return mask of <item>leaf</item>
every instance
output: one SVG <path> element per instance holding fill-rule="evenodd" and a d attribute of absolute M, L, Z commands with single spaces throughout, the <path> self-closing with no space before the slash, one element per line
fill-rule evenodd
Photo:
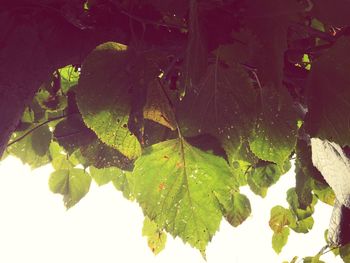
<path fill-rule="evenodd" d="M 255 167 L 251 168 L 247 174 L 247 181 L 250 188 L 254 193 L 261 196 L 261 197 L 265 197 L 267 193 L 267 189 L 274 184 L 279 180 L 280 176 L 286 172 L 290 166 L 289 162 L 290 161 L 286 162 L 285 169 L 281 169 L 277 164 L 261 161 Z"/>
<path fill-rule="evenodd" d="M 280 232 L 274 232 L 272 238 L 272 246 L 275 252 L 278 254 L 282 251 L 282 249 L 286 244 L 287 243 L 290 231 L 288 227 L 284 227 Z"/>
<path fill-rule="evenodd" d="M 46 164 L 50 162 L 50 157 L 48 151 L 43 155 L 41 157 L 33 148 L 33 133 L 27 134 L 24 138 L 8 147 L 7 150 L 10 154 L 14 155 L 22 161 L 22 163 L 30 165 L 31 169 L 37 168 Z M 10 142 L 11 142 L 16 139 L 23 135 L 27 131 L 22 131 L 24 132 L 14 132 L 11 137 Z M 44 150 L 46 142 L 44 142 L 44 147 L 39 150 Z M 38 135 L 36 135 L 37 137 L 38 139 Z M 39 146 L 36 147 L 39 148 Z"/>
<path fill-rule="evenodd" d="M 249 140 L 250 149 L 256 156 L 263 160 L 277 163 L 278 165 L 282 165 L 289 157 L 296 144 L 297 126 L 297 117 L 292 106 L 292 101 L 289 95 L 286 91 L 277 91 L 271 86 L 266 86 L 262 88 L 260 96 L 260 112 L 258 112 L 255 128 Z"/>
<path fill-rule="evenodd" d="M 130 200 L 134 200 L 133 188 L 134 186 L 134 177 L 132 173 L 128 171 L 124 171 L 116 167 L 112 167 L 104 168 L 99 169 L 93 166 L 90 166 L 89 169 L 91 177 L 92 177 L 99 187 L 100 186 L 104 185 L 110 182 L 112 182 L 115 188 L 120 191 L 122 192 L 124 197 Z"/>
<path fill-rule="evenodd" d="M 182 139 L 175 139 L 159 143 L 150 147 L 146 148 L 144 153 L 135 163 L 135 167 L 133 172 L 135 177 L 135 194 L 136 198 L 143 210 L 144 214 L 157 223 L 160 229 L 164 229 L 175 237 L 178 236 L 184 241 L 197 248 L 204 254 L 205 249 L 207 244 L 211 239 L 218 228 L 222 217 L 221 206 L 228 210 L 230 209 L 223 204 L 219 205 L 218 200 L 223 196 L 229 196 L 233 189 L 237 190 L 232 179 L 230 170 L 228 164 L 221 158 L 204 152 L 190 145 Z"/>
<path fill-rule="evenodd" d="M 176 130 L 177 125 L 174 113 L 174 111 L 171 107 L 166 94 L 165 93 L 166 91 L 161 88 L 160 80 L 155 80 L 150 83 L 148 90 L 147 97 L 147 101 L 143 111 L 144 118 L 146 118 L 153 121 L 163 125 L 167 127 L 172 130 Z"/>
<path fill-rule="evenodd" d="M 316 197 L 321 201 L 329 205 L 333 206 L 335 202 L 335 196 L 334 192 L 331 187 L 330 187 L 327 185 L 325 185 L 316 181 L 314 183 L 313 192 Z"/>
<path fill-rule="evenodd" d="M 133 167 L 133 161 L 128 158 L 122 154 L 117 150 L 105 144 L 98 139 L 94 139 L 91 143 L 80 148 L 80 152 L 85 159 L 86 165 L 90 166 L 91 164 L 97 168 L 106 168 L 110 167 L 115 166 L 123 170 L 127 170 L 131 171 Z"/>
<path fill-rule="evenodd" d="M 163 231 L 158 228 L 158 225 L 147 217 L 145 217 L 142 230 L 142 235 L 147 237 L 148 245 L 152 252 L 156 255 L 164 249 L 166 244 L 167 236 Z"/>
<path fill-rule="evenodd" d="M 53 132 L 54 137 L 63 148 L 69 153 L 71 153 L 80 147 L 87 145 L 91 143 L 96 140 L 96 136 L 93 131 L 87 128 L 82 120 L 80 115 L 71 115 L 64 120 L 58 123 L 55 127 L 54 134 Z"/>
<path fill-rule="evenodd" d="M 50 143 L 51 142 L 52 134 L 47 125 L 44 125 L 36 129 L 32 132 L 32 147 L 36 154 L 40 156 L 44 156 L 48 152 Z"/>
<path fill-rule="evenodd" d="M 293 225 L 292 223 L 290 226 L 291 229 L 298 233 L 307 233 L 312 229 L 314 224 L 314 220 L 311 216 L 301 220 L 296 220 Z"/>
<path fill-rule="evenodd" d="M 89 190 L 91 181 L 91 177 L 82 169 L 74 168 L 69 169 L 57 170 L 50 174 L 49 183 L 50 190 L 54 193 L 62 194 L 63 196 L 64 204 L 68 210 L 77 203 L 86 195 Z"/>
<path fill-rule="evenodd" d="M 332 247 L 339 247 L 348 244 L 350 241 L 349 233 L 350 231 L 350 226 L 348 223 L 350 219 L 350 208 L 349 208 L 344 205 L 338 200 L 336 199 L 333 209 L 331 218 L 328 230 L 328 238 L 327 236 L 329 246 Z"/>
<path fill-rule="evenodd" d="M 65 67 L 58 70 L 59 72 L 61 84 L 61 88 L 63 93 L 67 93 L 70 88 L 78 84 L 78 81 L 80 73 L 76 68 L 71 65 L 69 65 Z"/>
<path fill-rule="evenodd" d="M 246 139 L 249 135 L 253 126 L 255 114 L 255 110 L 251 102 L 254 101 L 255 93 L 248 75 L 238 63 L 228 68 L 223 67 L 218 60 L 216 64 L 209 66 L 206 78 L 201 86 L 187 91 L 185 97 L 179 104 L 177 108 L 177 114 L 181 131 L 187 136 L 195 136 L 199 134 L 210 134 L 218 138 L 226 152 L 230 164 L 237 161 L 251 162 L 245 158 L 249 158 L 249 149 L 246 143 Z"/>
<path fill-rule="evenodd" d="M 142 94 L 146 94 L 148 85 L 158 74 L 158 69 L 151 60 L 149 53 L 145 52 L 139 54 L 135 51 L 126 50 L 125 46 L 112 42 L 108 42 L 99 46 L 93 51 L 88 56 L 83 64 L 81 74 L 76 92 L 76 98 L 79 109 L 87 126 L 95 132 L 101 141 L 114 148 L 130 159 L 134 159 L 141 155 L 141 146 L 136 136 L 128 129 L 129 121 L 129 114 L 133 113 L 134 118 L 147 97 Z"/>
<path fill-rule="evenodd" d="M 269 225 L 272 230 L 277 233 L 278 233 L 282 232 L 285 227 L 295 222 L 294 216 L 292 214 L 289 210 L 281 206 L 276 206 L 271 209 L 270 216 Z"/>
<path fill-rule="evenodd" d="M 312 137 L 316 137 L 322 139 L 326 139 L 342 146 L 346 145 L 350 145 L 350 132 L 344 132 L 349 130 L 350 116 L 344 113 L 350 112 L 350 92 L 349 88 L 350 82 L 350 77 L 348 73 L 348 68 L 350 68 L 350 59 L 347 55 L 350 49 L 350 37 L 340 37 L 331 48 L 326 51 L 314 62 L 308 79 L 307 86 L 308 114 L 306 115 L 305 124 L 307 131 Z"/>
<path fill-rule="evenodd" d="M 302 220 L 312 215 L 314 211 L 314 207 L 317 202 L 317 198 L 313 197 L 313 199 L 311 203 L 306 209 L 302 209 L 299 203 L 297 194 L 296 193 L 296 189 L 294 188 L 290 188 L 287 192 L 287 202 L 289 203 L 291 211 L 292 211 L 297 218 L 298 220 Z"/>
<path fill-rule="evenodd" d="M 236 227 L 243 223 L 249 216 L 251 213 L 251 206 L 248 198 L 244 195 L 237 192 L 233 192 L 232 194 L 227 197 L 226 196 L 218 197 L 219 201 L 223 204 L 222 209 L 223 214 L 225 218 L 232 226 Z"/>
<path fill-rule="evenodd" d="M 345 263 L 349 263 L 350 261 L 350 244 L 344 246 L 342 246 L 339 248 L 339 252 L 340 256 L 344 262 Z"/>

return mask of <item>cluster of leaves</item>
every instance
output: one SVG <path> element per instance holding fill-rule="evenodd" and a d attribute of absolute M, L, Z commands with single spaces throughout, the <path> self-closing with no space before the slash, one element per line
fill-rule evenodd
<path fill-rule="evenodd" d="M 350 50 L 350 40 L 346 26 L 350 24 L 349 16 L 340 14 L 350 5 L 346 0 L 328 1 L 266 0 L 236 0 L 130 1 L 114 0 L 110 1 L 87 1 L 84 12 L 94 12 L 111 4 L 111 12 L 119 11 L 128 18 L 131 33 L 130 43 L 108 42 L 98 46 L 87 56 L 82 64 L 57 69 L 40 88 L 32 102 L 27 108 L 10 141 L 6 152 L 16 156 L 34 168 L 51 162 L 55 170 L 51 175 L 49 183 L 51 191 L 64 195 L 64 203 L 68 209 L 75 204 L 88 192 L 92 178 L 100 185 L 112 182 L 126 197 L 139 203 L 146 217 L 143 231 L 153 252 L 157 253 L 164 247 L 167 233 L 180 238 L 205 254 L 205 248 L 217 230 L 223 217 L 236 228 L 251 214 L 250 202 L 238 189 L 247 184 L 255 194 L 265 198 L 269 187 L 277 182 L 281 175 L 290 169 L 290 159 L 296 155 L 296 186 L 287 192 L 288 209 L 278 206 L 272 208 L 269 225 L 273 231 L 272 246 L 278 254 L 287 242 L 290 229 L 298 233 L 308 233 L 314 224 L 312 216 L 317 199 L 333 206 L 335 195 L 311 161 L 310 136 L 333 141 L 344 147 L 350 144 L 349 121 L 350 102 L 349 77 L 350 60 L 347 55 Z M 149 39 L 157 39 L 157 35 L 146 30 L 150 27 L 163 29 L 176 36 L 161 46 L 149 44 Z M 343 260 L 349 256 L 342 253 Z"/>

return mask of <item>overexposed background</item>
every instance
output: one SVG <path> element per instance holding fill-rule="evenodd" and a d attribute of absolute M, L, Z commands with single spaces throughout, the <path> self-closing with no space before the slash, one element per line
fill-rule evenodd
<path fill-rule="evenodd" d="M 123 198 L 122 194 L 115 189 L 112 184 L 100 187 L 92 183 L 90 192 L 75 206 L 66 212 L 61 196 L 51 193 L 48 186 L 48 179 L 52 169 L 50 165 L 32 171 L 18 160 L 13 157 L 9 157 L 0 163 L 0 263 L 109 263 L 124 262 L 159 263 L 176 263 L 180 262 L 205 263 L 199 252 L 184 243 L 179 238 L 173 239 L 169 234 L 166 248 L 155 257 L 147 246 L 147 242 L 141 233 L 143 222 L 143 215 L 141 209 L 136 202 L 131 202 Z M 219 231 L 208 246 L 207 251 L 207 263 L 239 263 L 262 262 L 280 263 L 285 260 L 289 261 L 295 256 L 303 257 L 315 255 L 325 245 L 324 238 L 324 231 L 328 226 L 332 208 L 320 202 L 317 203 L 314 216 L 315 224 L 311 232 L 307 234 L 297 234 L 291 231 L 288 242 L 280 255 L 276 255 L 271 246 L 272 232 L 268 224 L 271 206 L 280 205 L 288 207 L 285 199 L 287 190 L 295 185 L 295 178 L 293 170 L 281 177 L 278 183 L 269 189 L 267 197 L 263 199 L 251 193 L 247 187 L 241 188 L 242 192 L 248 196 L 251 201 L 253 214 L 238 228 L 231 227 L 227 222 L 223 220 Z M 339 257 L 335 258 L 331 252 L 320 258 L 329 263 L 343 262 Z"/>

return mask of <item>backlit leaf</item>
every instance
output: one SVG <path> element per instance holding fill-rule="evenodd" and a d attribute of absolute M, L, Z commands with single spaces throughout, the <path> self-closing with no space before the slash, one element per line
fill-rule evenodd
<path fill-rule="evenodd" d="M 288 227 L 284 227 L 280 232 L 274 232 L 272 238 L 272 246 L 275 252 L 278 254 L 282 251 L 282 249 L 287 243 L 290 231 Z"/>
<path fill-rule="evenodd" d="M 50 190 L 54 193 L 62 194 L 63 196 L 64 203 L 67 209 L 68 209 L 75 205 L 82 198 L 86 195 L 90 188 L 91 178 L 84 170 L 75 168 L 70 168 L 72 169 L 57 170 L 50 174 L 49 183 Z"/>
<path fill-rule="evenodd" d="M 166 233 L 158 228 L 158 225 L 147 217 L 145 217 L 142 230 L 142 235 L 147 237 L 148 245 L 152 252 L 156 255 L 164 249 L 166 243 L 167 237 Z"/>
<path fill-rule="evenodd" d="M 224 203 L 220 205 L 219 201 L 221 196 L 229 196 L 234 189 L 236 190 L 228 164 L 221 158 L 204 152 L 191 146 L 187 142 L 182 139 L 174 139 L 157 144 L 145 149 L 144 153 L 135 163 L 134 173 L 135 177 L 135 195 L 143 210 L 144 214 L 157 223 L 160 229 L 164 229 L 172 235 L 181 237 L 183 241 L 188 243 L 205 253 L 206 246 L 218 229 L 222 216 L 221 207 L 230 210 Z"/>

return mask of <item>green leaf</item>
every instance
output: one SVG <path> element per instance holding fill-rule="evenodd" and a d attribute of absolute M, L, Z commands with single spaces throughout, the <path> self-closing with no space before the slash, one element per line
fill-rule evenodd
<path fill-rule="evenodd" d="M 36 154 L 40 156 L 44 156 L 48 152 L 50 143 L 51 142 L 52 134 L 47 125 L 44 125 L 36 129 L 32 132 L 32 147 Z"/>
<path fill-rule="evenodd" d="M 311 216 L 301 220 L 296 220 L 292 225 L 291 223 L 290 228 L 294 230 L 295 232 L 300 233 L 307 233 L 312 229 L 314 224 L 314 220 Z"/>
<path fill-rule="evenodd" d="M 333 206 L 335 202 L 335 196 L 334 192 L 330 186 L 323 184 L 319 182 L 315 181 L 314 183 L 313 192 L 316 197 L 321 201 L 329 205 Z"/>
<path fill-rule="evenodd" d="M 243 223 L 249 216 L 251 213 L 251 206 L 248 198 L 244 195 L 237 192 L 233 192 L 232 194 L 227 197 L 226 196 L 220 197 L 218 197 L 219 201 L 223 204 L 222 211 L 225 218 L 232 226 L 236 227 Z"/>
<path fill-rule="evenodd" d="M 50 162 L 50 156 L 47 150 L 44 155 L 38 155 L 37 151 L 39 147 L 41 149 L 38 151 L 43 151 L 46 149 L 47 137 L 49 136 L 43 137 L 45 138 L 43 144 L 44 144 L 42 148 L 36 144 L 36 150 L 33 149 L 33 133 L 29 133 L 29 134 L 19 141 L 18 141 L 7 148 L 7 151 L 21 160 L 25 164 L 29 164 L 32 169 L 37 168 L 46 164 Z M 11 137 L 10 142 L 24 135 L 26 131 L 21 132 L 14 132 Z M 35 139 L 37 142 L 40 135 L 39 131 Z"/>
<path fill-rule="evenodd" d="M 82 120 L 80 115 L 76 114 L 70 116 L 58 123 L 55 127 L 54 133 L 54 137 L 61 146 L 69 153 L 71 153 L 80 147 L 87 145 L 96 140 L 96 135 L 91 130 L 87 128 Z"/>
<path fill-rule="evenodd" d="M 350 244 L 346 244 L 348 245 L 343 246 L 342 245 L 339 249 L 340 258 L 341 257 L 345 263 L 349 263 L 350 261 Z"/>
<path fill-rule="evenodd" d="M 317 198 L 313 196 L 313 199 L 311 203 L 306 209 L 302 209 L 299 203 L 295 188 L 290 188 L 287 192 L 287 202 L 289 203 L 290 207 L 291 210 L 298 219 L 298 220 L 302 220 L 312 215 L 314 211 L 314 207 L 317 202 Z"/>
<path fill-rule="evenodd" d="M 167 236 L 165 232 L 159 229 L 157 223 L 151 220 L 147 217 L 145 217 L 142 230 L 142 235 L 147 237 L 148 245 L 152 252 L 156 255 L 164 249 L 166 244 Z"/>
<path fill-rule="evenodd" d="M 348 88 L 350 84 L 350 77 L 348 70 L 350 67 L 350 59 L 347 55 L 350 48 L 350 37 L 340 37 L 333 46 L 326 51 L 313 63 L 308 80 L 307 89 L 308 113 L 305 120 L 306 128 L 311 137 L 315 137 L 328 140 L 336 143 L 341 146 L 350 145 L 350 132 L 344 132 L 349 130 L 350 115 L 345 113 L 350 112 L 350 89 Z"/>
<path fill-rule="evenodd" d="M 132 172 L 124 171 L 116 167 L 112 167 L 99 169 L 94 167 L 95 166 L 90 166 L 89 169 L 91 177 L 93 178 L 96 183 L 100 186 L 104 185 L 110 182 L 112 182 L 116 189 L 122 192 L 125 198 L 132 200 L 134 199 L 133 191 L 134 179 Z"/>
<path fill-rule="evenodd" d="M 270 216 L 269 225 L 270 227 L 273 231 L 278 233 L 283 231 L 284 227 L 289 225 L 295 222 L 294 216 L 292 215 L 291 211 L 281 206 L 276 206 L 271 209 Z"/>
<path fill-rule="evenodd" d="M 288 227 L 284 227 L 280 232 L 274 232 L 272 238 L 272 246 L 275 252 L 278 254 L 282 251 L 282 249 L 286 244 L 287 243 L 290 231 Z"/>
<path fill-rule="evenodd" d="M 143 210 L 144 214 L 157 223 L 160 229 L 164 229 L 172 235 L 181 237 L 183 241 L 188 243 L 197 248 L 204 254 L 207 244 L 218 229 L 222 216 L 221 207 L 223 206 L 229 212 L 231 207 L 226 207 L 225 203 L 219 204 L 218 200 L 229 195 L 238 189 L 232 180 L 231 172 L 227 163 L 221 158 L 204 152 L 190 145 L 182 139 L 174 139 L 157 144 L 145 149 L 144 153 L 135 163 L 134 173 L 135 177 L 135 195 Z"/>
<path fill-rule="evenodd" d="M 89 144 L 85 145 L 80 148 L 80 152 L 85 159 L 86 165 L 92 165 L 98 168 L 105 168 L 115 166 L 123 170 L 127 170 L 131 171 L 133 167 L 133 161 L 128 158 L 122 154 L 117 150 L 109 146 L 102 142 L 98 139 L 96 139 Z"/>
<path fill-rule="evenodd" d="M 63 196 L 64 203 L 67 209 L 68 209 L 75 205 L 82 198 L 86 195 L 90 188 L 91 178 L 83 169 L 71 168 L 72 169 L 57 170 L 50 174 L 49 183 L 50 190 L 54 193 L 62 194 Z"/>
<path fill-rule="evenodd" d="M 251 102 L 254 101 L 256 94 L 248 75 L 241 65 L 235 64 L 228 68 L 223 67 L 219 61 L 219 57 L 217 57 L 216 64 L 209 66 L 207 75 L 201 86 L 187 91 L 185 97 L 179 104 L 177 108 L 177 114 L 181 131 L 187 136 L 195 136 L 199 134 L 210 134 L 219 139 L 228 157 L 229 163 L 244 161 L 250 163 L 252 158 L 249 148 L 246 142 L 253 126 L 255 115 L 255 110 Z"/>
<path fill-rule="evenodd" d="M 278 165 L 268 162 L 260 161 L 260 163 L 256 164 L 254 168 L 251 168 L 247 174 L 247 181 L 250 188 L 255 194 L 265 197 L 267 193 L 267 189 L 278 181 L 281 175 L 287 171 L 285 169 L 281 169 Z M 289 161 L 286 162 L 286 166 L 290 166 Z M 284 167 L 287 168 L 289 167 Z"/>
<path fill-rule="evenodd" d="M 71 65 L 69 65 L 65 67 L 58 70 L 60 75 L 61 85 L 62 92 L 64 93 L 68 92 L 69 89 L 74 86 L 77 85 L 80 73 L 76 68 Z"/>
<path fill-rule="evenodd" d="M 138 111 L 146 97 L 142 95 L 147 91 L 147 87 L 152 80 L 159 75 L 158 70 L 148 52 L 143 52 L 139 54 L 135 51 L 126 50 L 125 46 L 112 42 L 108 42 L 99 46 L 93 51 L 88 56 L 83 64 L 78 86 L 76 90 L 76 98 L 79 109 L 87 126 L 95 132 L 101 141 L 116 149 L 129 158 L 134 159 L 141 155 L 141 146 L 136 136 L 128 129 L 129 119 L 130 112 Z"/>
<path fill-rule="evenodd" d="M 249 140 L 250 148 L 254 154 L 262 160 L 269 161 L 282 165 L 288 159 L 296 144 L 297 124 L 297 117 L 292 106 L 292 101 L 287 91 L 282 91 L 277 92 L 273 86 L 264 86 L 261 91 L 260 98 L 260 111 L 258 114 L 254 130 Z"/>

